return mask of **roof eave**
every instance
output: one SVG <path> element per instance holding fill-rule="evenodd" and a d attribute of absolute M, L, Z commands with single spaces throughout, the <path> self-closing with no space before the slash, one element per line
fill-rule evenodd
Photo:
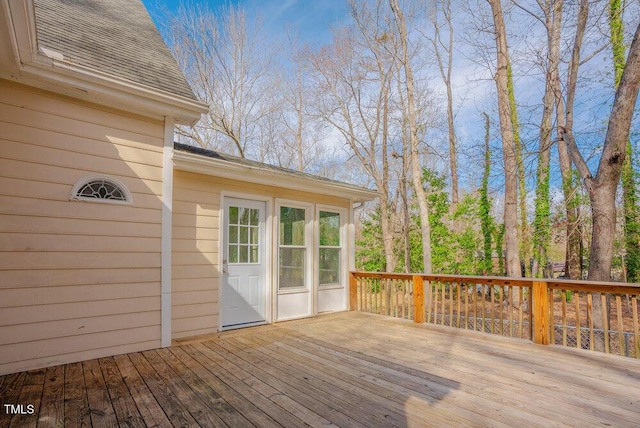
<path fill-rule="evenodd" d="M 178 170 L 197 173 L 224 178 L 306 192 L 316 193 L 345 198 L 357 202 L 365 202 L 373 200 L 379 197 L 379 192 L 344 183 L 331 182 L 305 177 L 300 177 L 266 168 L 262 168 L 255 166 L 244 165 L 191 153 L 174 150 L 173 158 L 174 166 Z"/>
<path fill-rule="evenodd" d="M 161 91 L 126 80 L 71 63 L 54 59 L 42 54 L 38 53 L 31 62 L 22 62 L 21 67 L 23 79 L 31 84 L 44 87 L 42 89 L 57 90 L 73 96 L 135 113 L 160 117 L 169 116 L 175 118 L 177 123 L 192 126 L 200 119 L 202 114 L 208 112 L 208 105 L 199 101 Z"/>

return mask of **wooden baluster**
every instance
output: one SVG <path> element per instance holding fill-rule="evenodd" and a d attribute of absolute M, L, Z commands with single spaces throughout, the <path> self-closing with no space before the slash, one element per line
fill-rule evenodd
<path fill-rule="evenodd" d="M 447 312 L 445 309 L 445 306 L 447 302 L 447 287 L 446 287 L 444 282 L 440 282 L 440 299 L 441 297 L 440 305 L 441 303 L 440 312 L 440 325 L 444 325 L 444 318 Z"/>
<path fill-rule="evenodd" d="M 508 314 L 509 336 L 513 338 L 513 293 L 514 287 L 510 286 L 508 290 Z"/>
<path fill-rule="evenodd" d="M 550 338 L 550 342 L 551 344 L 555 344 L 555 335 L 554 308 L 553 304 L 554 305 L 555 294 L 554 289 L 550 290 L 549 301 L 549 316 Z"/>
<path fill-rule="evenodd" d="M 439 290 L 439 283 L 435 281 L 434 288 L 434 293 L 435 297 L 434 302 L 434 318 L 433 323 L 436 324 L 438 323 L 439 305 L 439 298 L 442 298 L 441 293 Z"/>
<path fill-rule="evenodd" d="M 576 334 L 576 346 L 579 350 L 580 349 L 582 348 L 581 343 L 581 325 L 580 306 L 579 302 L 580 298 L 580 294 L 576 292 L 574 295 L 575 299 L 574 300 L 575 304 Z"/>
<path fill-rule="evenodd" d="M 402 318 L 406 320 L 407 313 L 406 309 L 407 293 L 408 293 L 406 280 L 402 280 L 402 291 L 403 289 L 402 296 Z"/>
<path fill-rule="evenodd" d="M 498 295 L 499 306 L 498 310 L 500 311 L 500 336 L 504 336 L 504 311 L 503 307 L 504 299 L 504 285 L 501 285 L 499 289 L 500 295 L 499 297 Z"/>
<path fill-rule="evenodd" d="M 468 284 L 462 284 L 462 288 L 464 289 L 465 303 L 464 307 L 466 308 L 464 310 L 465 314 L 465 327 L 463 328 L 468 329 L 469 327 L 469 291 Z"/>
<path fill-rule="evenodd" d="M 594 350 L 595 343 L 594 334 L 593 314 L 592 309 L 593 309 L 592 304 L 592 293 L 587 293 L 587 317 L 589 330 L 590 346 L 590 350 Z M 606 309 L 603 308 L 603 312 L 606 312 Z"/>
<path fill-rule="evenodd" d="M 524 295 L 524 287 L 519 287 L 518 289 L 520 306 L 519 304 L 519 319 L 518 317 L 519 323 L 519 338 L 523 338 L 523 317 Z"/>
<path fill-rule="evenodd" d="M 633 325 L 634 331 L 635 353 L 635 358 L 640 359 L 640 328 L 638 320 L 638 312 L 637 297 L 634 295 L 631 300 L 632 300 L 632 309 Z"/>
<path fill-rule="evenodd" d="M 478 304 L 477 300 L 478 295 L 477 284 L 473 283 L 473 302 L 474 324 L 473 322 L 474 327 L 474 331 L 478 331 Z"/>
<path fill-rule="evenodd" d="M 607 301 L 606 294 L 601 292 L 602 316 L 602 320 L 604 328 L 604 339 L 605 353 L 610 353 L 610 340 L 609 321 L 609 317 Z"/>
<path fill-rule="evenodd" d="M 615 299 L 617 307 L 617 316 L 618 332 L 620 347 L 620 355 L 625 357 L 625 349 L 624 330 L 622 314 L 622 304 L 620 295 L 616 295 Z"/>
<path fill-rule="evenodd" d="M 494 285 L 490 285 L 491 316 L 491 321 L 490 332 L 495 335 L 495 323 L 496 315 L 495 294 L 495 289 Z"/>
<path fill-rule="evenodd" d="M 449 285 L 449 327 L 454 327 L 453 318 L 453 301 L 454 303 L 453 291 L 454 287 L 452 282 L 450 282 Z"/>
<path fill-rule="evenodd" d="M 456 327 L 460 329 L 461 313 L 461 290 L 460 283 L 456 282 L 456 289 L 457 309 L 457 316 Z"/>
<path fill-rule="evenodd" d="M 567 327 L 566 322 L 567 324 L 566 300 L 567 294 L 566 295 L 566 290 L 562 290 L 561 292 L 562 306 L 562 326 L 563 342 L 563 346 L 567 346 Z"/>
<path fill-rule="evenodd" d="M 486 326 L 486 318 L 487 320 L 486 311 L 486 284 L 481 284 L 482 290 L 482 298 L 481 307 L 482 315 L 481 320 L 482 328 L 482 332 L 486 332 L 487 331 Z"/>

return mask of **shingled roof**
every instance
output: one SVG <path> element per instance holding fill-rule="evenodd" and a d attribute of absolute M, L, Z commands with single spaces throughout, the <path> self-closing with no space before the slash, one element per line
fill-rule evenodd
<path fill-rule="evenodd" d="M 62 54 L 64 61 L 85 67 L 141 85 L 193 100 L 197 100 L 171 53 L 162 38 L 144 6 L 139 0 L 34 0 L 38 46 Z"/>

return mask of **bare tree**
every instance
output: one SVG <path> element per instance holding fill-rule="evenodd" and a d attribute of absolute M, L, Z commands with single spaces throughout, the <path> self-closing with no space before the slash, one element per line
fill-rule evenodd
<path fill-rule="evenodd" d="M 566 234 L 567 238 L 565 274 L 569 279 L 580 279 L 582 275 L 582 229 L 579 213 L 579 207 L 576 201 L 577 189 L 573 182 L 573 172 L 567 137 L 573 135 L 573 115 L 575 95 L 581 50 L 589 13 L 589 0 L 580 0 L 578 9 L 576 27 L 566 85 L 567 90 L 566 105 L 563 99 L 559 71 L 557 69 L 554 81 L 554 92 L 556 100 L 556 110 L 559 160 L 562 178 L 567 223 Z"/>
<path fill-rule="evenodd" d="M 271 77 L 273 73 L 273 50 L 261 32 L 259 20 L 249 25 L 244 10 L 236 6 L 226 6 L 215 12 L 203 7 L 188 7 L 181 6 L 175 15 L 169 15 L 165 21 L 165 33 L 170 40 L 169 46 L 198 97 L 209 104 L 210 112 L 193 128 L 177 127 L 178 135 L 191 140 L 203 147 L 235 152 L 241 157 L 247 156 L 247 149 L 251 144 L 260 140 L 260 123 L 264 117 L 280 110 L 273 102 L 280 102 L 273 94 Z"/>
<path fill-rule="evenodd" d="M 579 172 L 588 193 L 592 210 L 592 236 L 588 280 L 610 281 L 616 221 L 615 197 L 626 155 L 626 145 L 637 98 L 640 81 L 640 24 L 638 24 L 629 51 L 624 69 L 615 96 L 596 176 L 593 176 L 571 133 L 567 133 L 570 155 Z"/>
<path fill-rule="evenodd" d="M 353 29 L 336 30 L 332 44 L 324 47 L 314 53 L 309 53 L 307 58 L 312 76 L 315 95 L 311 107 L 317 116 L 334 128 L 342 137 L 348 148 L 374 182 L 380 193 L 380 208 L 383 244 L 387 271 L 395 271 L 397 260 L 394 253 L 394 237 L 391 219 L 393 210 L 391 204 L 390 173 L 391 151 L 388 126 L 389 104 L 393 67 L 379 43 L 385 42 L 386 32 L 382 23 L 373 15 L 368 14 L 368 9 L 356 9 L 353 14 L 357 22 L 362 19 L 363 25 L 358 26 L 357 34 Z"/>
<path fill-rule="evenodd" d="M 542 16 L 529 9 L 517 1 L 512 0 L 514 4 L 531 15 L 536 20 L 543 24 L 547 38 L 546 49 L 542 55 L 541 62 L 545 75 L 545 89 L 543 99 L 541 121 L 539 131 L 539 137 L 536 192 L 533 241 L 533 265 L 531 271 L 532 276 L 540 276 L 548 261 L 547 254 L 550 241 L 550 202 L 549 198 L 550 174 L 550 164 L 553 126 L 552 122 L 556 97 L 554 92 L 560 88 L 556 81 L 559 75 L 558 71 L 560 56 L 560 44 L 563 8 L 563 0 L 538 0 L 537 3 L 542 12 Z M 526 215 L 522 221 L 526 221 Z"/>
<path fill-rule="evenodd" d="M 452 210 L 454 210 L 459 200 L 458 168 L 457 163 L 457 143 L 454 122 L 452 85 L 453 53 L 454 30 L 450 0 L 435 0 L 434 7 L 430 18 L 434 28 L 434 37 L 430 39 L 434 49 L 437 65 L 446 89 L 447 99 L 447 116 L 449 151 L 449 158 L 451 181 L 451 194 Z M 438 18 L 441 13 L 445 23 L 441 23 Z M 442 31 L 446 31 L 445 39 L 443 41 Z"/>
<path fill-rule="evenodd" d="M 497 64 L 495 75 L 498 99 L 498 109 L 502 141 L 505 177 L 504 221 L 505 229 L 506 263 L 507 276 L 522 277 L 519 255 L 518 239 L 517 196 L 517 166 L 516 151 L 512 118 L 512 107 L 510 102 L 508 84 L 508 76 L 510 65 L 506 34 L 506 29 L 500 0 L 487 0 L 491 7 L 493 15 L 497 57 Z"/>
<path fill-rule="evenodd" d="M 404 73 L 407 107 L 407 114 L 410 142 L 410 153 L 413 185 L 419 207 L 420 215 L 424 273 L 432 273 L 431 241 L 429 217 L 429 210 L 424 189 L 422 183 L 422 171 L 420 159 L 418 132 L 418 120 L 416 110 L 416 95 L 413 71 L 410 60 L 409 45 L 409 38 L 404 14 L 399 5 L 397 0 L 389 0 L 389 4 L 392 11 L 401 47 L 400 55 L 398 59 Z"/>

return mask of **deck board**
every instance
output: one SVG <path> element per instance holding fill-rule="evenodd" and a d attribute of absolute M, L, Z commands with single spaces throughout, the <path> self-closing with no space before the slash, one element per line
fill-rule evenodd
<path fill-rule="evenodd" d="M 36 411 L 33 415 L 10 415 L 0 407 L 0 426 L 144 426 L 153 427 L 186 426 L 279 427 L 320 426 L 369 427 L 478 426 L 636 426 L 640 416 L 640 360 L 554 346 L 540 346 L 527 341 L 409 322 L 375 315 L 350 312 L 226 332 L 179 342 L 170 348 L 142 352 L 0 376 L 0 404 L 33 404 Z"/>

